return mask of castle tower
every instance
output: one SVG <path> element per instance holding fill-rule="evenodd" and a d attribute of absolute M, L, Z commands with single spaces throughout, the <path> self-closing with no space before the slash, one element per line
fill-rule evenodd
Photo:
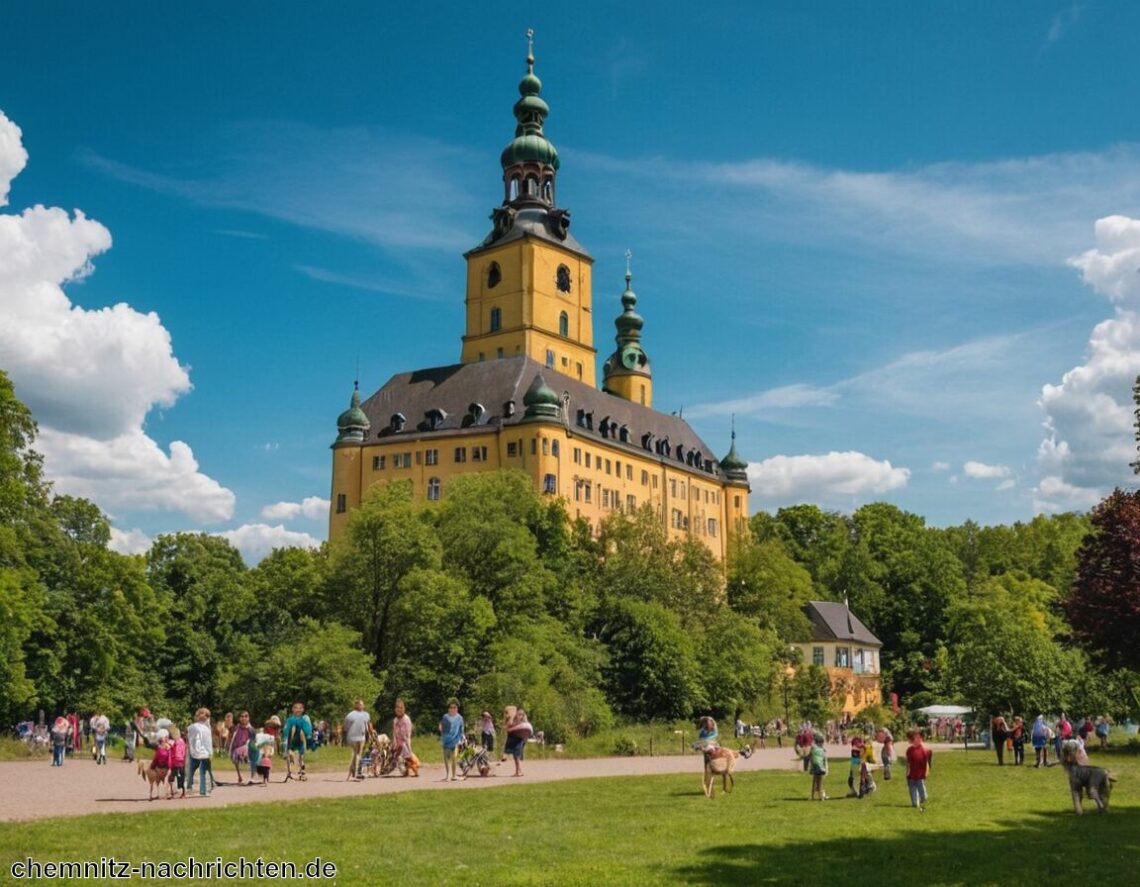
<path fill-rule="evenodd" d="M 550 109 L 540 95 L 542 84 L 534 72 L 533 42 L 526 60 L 527 71 L 518 86 L 520 96 L 513 109 L 517 124 L 514 137 L 501 154 L 503 201 L 491 214 L 493 229 L 481 244 L 467 254 L 466 328 L 461 353 L 461 363 L 526 356 L 552 370 L 591 385 L 596 385 L 596 351 L 593 347 L 591 273 L 593 259 L 570 233 L 570 211 L 556 207 L 556 179 L 560 163 L 557 151 L 542 130 Z"/>
<path fill-rule="evenodd" d="M 627 250 L 626 287 L 621 298 L 624 312 L 615 319 L 617 349 L 605 362 L 603 369 L 603 390 L 612 394 L 648 407 L 652 407 L 652 375 L 649 359 L 641 344 L 641 331 L 645 321 L 636 311 L 637 298 L 631 287 L 632 274 L 630 263 L 632 253 Z"/>

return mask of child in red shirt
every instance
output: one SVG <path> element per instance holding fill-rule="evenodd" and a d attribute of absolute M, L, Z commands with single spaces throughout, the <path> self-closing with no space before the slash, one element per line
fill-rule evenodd
<path fill-rule="evenodd" d="M 910 744 L 906 751 L 907 773 L 907 780 L 912 806 L 917 807 L 920 812 L 924 811 L 927 798 L 927 794 L 925 782 L 931 768 L 932 756 L 931 750 L 924 745 L 920 731 L 914 729 L 910 735 Z"/>

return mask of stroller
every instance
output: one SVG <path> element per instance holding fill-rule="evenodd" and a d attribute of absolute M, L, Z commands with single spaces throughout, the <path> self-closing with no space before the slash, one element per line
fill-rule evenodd
<path fill-rule="evenodd" d="M 389 738 L 386 734 L 380 733 L 374 736 L 371 744 L 363 756 L 361 762 L 361 771 L 372 777 L 379 777 L 386 776 L 398 769 L 401 776 L 407 775 L 407 761 L 399 757 Z"/>
<path fill-rule="evenodd" d="M 468 733 L 463 739 L 458 748 L 457 768 L 465 778 L 473 768 L 481 776 L 489 776 L 491 768 L 491 763 L 489 754 L 483 746 L 475 743 L 474 736 Z"/>

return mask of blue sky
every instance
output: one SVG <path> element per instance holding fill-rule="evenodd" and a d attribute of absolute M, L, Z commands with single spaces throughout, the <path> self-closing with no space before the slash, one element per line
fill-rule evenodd
<path fill-rule="evenodd" d="M 1113 486 L 1131 483 L 1131 382 L 1140 370 L 1140 123 L 1135 45 L 1140 6 L 1128 2 L 724 3 L 699 10 L 682 3 L 471 4 L 121 3 L 111 7 L 47 1 L 0 8 L 4 76 L 0 84 L 0 354 L 0 361 L 40 420 L 46 463 L 60 490 L 91 496 L 113 515 L 117 547 L 135 549 L 159 532 L 192 528 L 227 533 L 252 559 L 272 545 L 324 538 L 331 442 L 357 366 L 366 392 L 401 370 L 457 361 L 463 324 L 464 251 L 481 241 L 501 192 L 498 153 L 510 137 L 528 26 L 536 30 L 537 71 L 552 111 L 545 130 L 562 155 L 559 201 L 572 210 L 575 235 L 595 255 L 595 337 L 610 342 L 629 247 L 659 407 L 683 413 L 716 451 L 726 451 L 734 413 L 740 452 L 751 461 L 754 510 L 807 500 L 845 511 L 882 498 L 938 523 L 1024 521 L 1038 512 L 1086 508 Z"/>

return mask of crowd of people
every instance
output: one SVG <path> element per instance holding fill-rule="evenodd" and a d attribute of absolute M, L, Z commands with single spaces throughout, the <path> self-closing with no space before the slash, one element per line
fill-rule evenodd
<path fill-rule="evenodd" d="M 306 780 L 306 753 L 328 742 L 347 745 L 351 751 L 347 780 L 362 780 L 365 752 L 380 736 L 362 699 L 356 699 L 353 707 L 334 728 L 325 721 L 313 722 L 301 701 L 294 702 L 284 721 L 275 713 L 256 726 L 248 711 L 228 712 L 215 722 L 208 707 L 199 708 L 188 724 L 180 725 L 165 717 L 157 717 L 145 706 L 122 728 L 123 761 L 136 762 L 136 749 L 149 748 L 153 753 L 148 763 L 138 759 L 150 785 L 168 798 L 185 798 L 197 788 L 198 796 L 209 796 L 218 784 L 213 768 L 214 757 L 224 757 L 234 769 L 237 786 L 265 785 L 270 781 L 277 758 L 285 760 L 285 779 Z M 112 733 L 111 720 L 98 710 L 85 720 L 75 714 L 59 716 L 43 731 L 52 751 L 52 766 L 63 766 L 68 756 L 82 751 L 86 740 L 96 764 L 106 764 L 108 743 Z M 445 779 L 458 781 L 457 762 L 461 747 L 475 740 L 459 710 L 459 700 L 451 699 L 437 726 L 445 767 Z M 419 762 L 412 748 L 414 728 L 403 699 L 396 699 L 390 724 L 390 743 L 399 772 L 407 776 L 418 776 Z M 500 763 L 513 759 L 515 776 L 521 776 L 527 742 L 536 734 L 524 709 L 508 705 L 503 712 L 504 747 Z M 491 712 L 483 709 L 477 721 L 480 751 L 493 754 L 498 727 Z M 28 724 L 28 736 L 34 739 L 35 727 Z"/>
<path fill-rule="evenodd" d="M 1006 752 L 1012 752 L 1014 765 L 1024 765 L 1024 752 L 1027 741 L 1034 750 L 1035 767 L 1049 766 L 1049 752 L 1051 747 L 1054 752 L 1054 762 L 1060 762 L 1062 742 L 1074 739 L 1080 751 L 1077 756 L 1087 763 L 1086 744 L 1095 740 L 1101 748 L 1108 748 L 1111 720 L 1107 715 L 1085 716 L 1076 727 L 1064 711 L 1054 722 L 1048 723 L 1043 713 L 1038 715 L 1028 727 L 1021 716 L 1014 716 L 1010 722 L 1002 715 L 995 715 L 990 722 L 990 735 L 999 765 L 1004 765 Z"/>

